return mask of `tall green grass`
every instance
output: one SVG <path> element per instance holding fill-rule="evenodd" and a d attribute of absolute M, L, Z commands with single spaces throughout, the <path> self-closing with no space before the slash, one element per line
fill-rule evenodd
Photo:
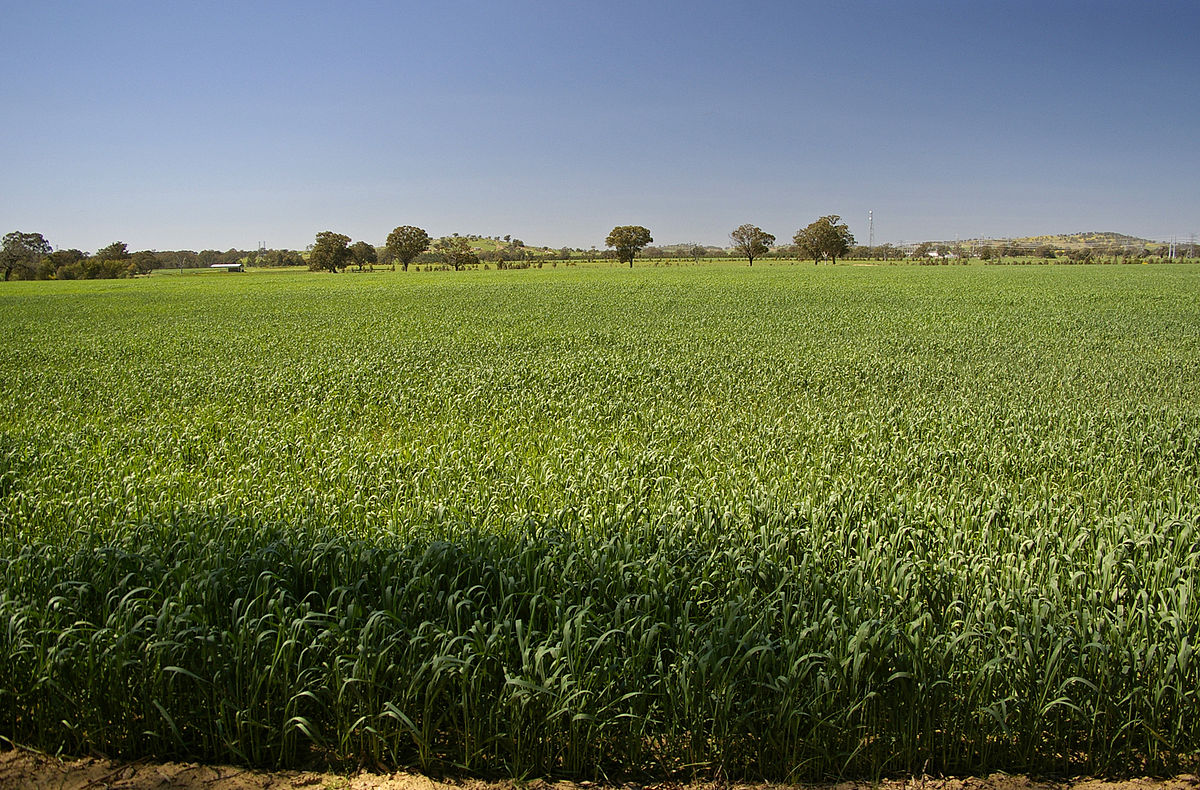
<path fill-rule="evenodd" d="M 1200 753 L 1197 573 L 1200 568 L 1200 314 L 1196 266 L 1083 269 L 763 268 L 688 269 L 192 278 L 112 283 L 12 283 L 0 293 L 4 349 L 0 424 L 0 736 L 45 748 L 292 765 L 315 759 L 517 775 L 701 774 L 789 779 L 910 772 L 1166 770 Z"/>

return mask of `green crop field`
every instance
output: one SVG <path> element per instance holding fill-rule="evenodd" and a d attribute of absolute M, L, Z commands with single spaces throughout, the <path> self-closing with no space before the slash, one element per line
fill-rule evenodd
<path fill-rule="evenodd" d="M 764 777 L 783 780 L 904 773 L 1161 771 L 1196 763 L 1200 741 L 1200 266 L 1071 267 L 705 266 L 321 275 L 292 271 L 115 281 L 3 283 L 0 297 L 0 740 L 65 751 L 293 766 L 315 761 L 513 775 Z"/>

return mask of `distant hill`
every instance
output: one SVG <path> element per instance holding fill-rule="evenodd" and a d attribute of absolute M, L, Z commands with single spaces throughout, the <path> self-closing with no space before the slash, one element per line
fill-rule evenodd
<path fill-rule="evenodd" d="M 472 235 L 465 236 L 470 247 L 478 252 L 497 251 L 507 249 L 525 249 L 531 254 L 557 252 L 557 249 L 544 246 L 527 245 L 522 240 L 510 237 Z"/>
<path fill-rule="evenodd" d="M 692 255 L 695 248 L 700 248 L 704 250 L 704 255 L 718 255 L 725 254 L 727 250 L 721 247 L 700 244 L 695 242 L 686 242 L 666 245 L 654 245 L 659 249 L 670 255 Z"/>
<path fill-rule="evenodd" d="M 1118 246 L 1127 248 L 1134 247 L 1154 248 L 1162 244 L 1146 239 L 1109 231 L 1091 231 L 1066 234 L 1014 238 L 1012 242 L 1019 245 L 1039 246 L 1048 244 L 1061 249 L 1074 249 Z"/>
<path fill-rule="evenodd" d="M 1145 249 L 1154 250 L 1165 245 L 1160 242 L 1109 231 L 1089 231 L 1064 234 L 1003 238 L 984 238 L 960 240 L 956 242 L 942 241 L 933 244 L 977 246 L 992 244 L 1003 244 L 1007 246 L 1034 249 L 1044 246 L 1050 246 L 1057 250 L 1120 248 L 1141 250 Z"/>

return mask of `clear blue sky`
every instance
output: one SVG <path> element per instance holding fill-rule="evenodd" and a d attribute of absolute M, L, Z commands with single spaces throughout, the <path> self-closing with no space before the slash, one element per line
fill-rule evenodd
<path fill-rule="evenodd" d="M 377 244 L 398 224 L 417 224 L 433 233 L 513 234 L 529 243 L 597 247 L 616 224 L 645 224 L 660 244 L 691 241 L 727 245 L 729 229 L 751 221 L 783 240 L 820 215 L 837 212 L 866 243 L 868 210 L 874 210 L 877 242 L 1109 230 L 1156 238 L 1200 232 L 1200 2 L 669 2 L 612 0 L 535 2 L 0 2 L 5 33 L 0 49 L 1 159 L 0 230 L 41 231 L 54 246 L 92 250 L 118 239 L 135 249 L 303 247 L 326 228 Z"/>

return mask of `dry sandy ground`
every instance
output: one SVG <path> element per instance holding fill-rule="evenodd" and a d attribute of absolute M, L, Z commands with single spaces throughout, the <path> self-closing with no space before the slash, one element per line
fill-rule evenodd
<path fill-rule="evenodd" d="M 27 751 L 0 751 L 0 790 L 143 790 L 177 788 L 192 790 L 281 790 L 300 787 L 309 790 L 641 790 L 639 786 L 627 785 L 604 788 L 588 783 L 534 781 L 526 783 L 474 781 L 444 782 L 409 773 L 378 774 L 364 773 L 345 775 L 304 772 L 262 772 L 237 768 L 179 763 L 118 763 L 92 758 L 64 761 Z M 807 790 L 1200 790 L 1200 778 L 1190 774 L 1167 779 L 1138 779 L 1119 781 L 1079 779 L 1068 782 L 1035 781 L 1026 777 L 997 774 L 986 778 L 893 780 L 874 785 L 845 783 Z M 769 785 L 709 784 L 663 784 L 646 790 L 772 790 Z"/>

